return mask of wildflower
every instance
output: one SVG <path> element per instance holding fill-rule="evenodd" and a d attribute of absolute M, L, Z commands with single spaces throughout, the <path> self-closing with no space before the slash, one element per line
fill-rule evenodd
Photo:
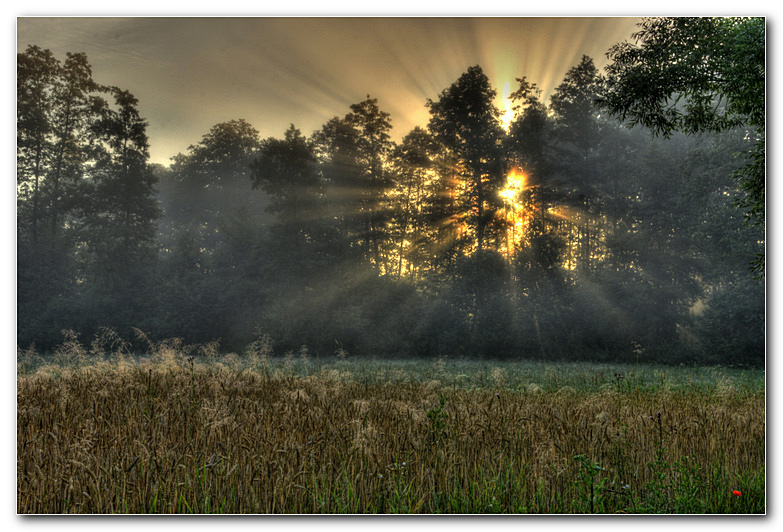
<path fill-rule="evenodd" d="M 741 492 L 737 490 L 735 490 L 731 493 L 736 496 L 739 497 L 741 496 Z"/>

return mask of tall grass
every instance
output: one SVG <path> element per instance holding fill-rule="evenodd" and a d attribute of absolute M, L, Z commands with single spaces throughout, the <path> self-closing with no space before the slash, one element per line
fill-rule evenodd
<path fill-rule="evenodd" d="M 712 370 L 712 380 L 662 377 L 652 371 L 603 368 L 593 372 L 568 367 L 495 364 L 482 369 L 465 362 L 359 363 L 346 356 L 319 362 L 304 349 L 275 360 L 267 343 L 259 342 L 244 356 L 217 354 L 217 346 L 186 346 L 176 340 L 149 345 L 147 356 L 133 356 L 122 343 L 106 341 L 84 349 L 72 337 L 55 362 L 30 351 L 18 353 L 17 409 L 17 508 L 20 513 L 760 513 L 765 511 L 765 406 L 763 386 L 758 379 Z"/>

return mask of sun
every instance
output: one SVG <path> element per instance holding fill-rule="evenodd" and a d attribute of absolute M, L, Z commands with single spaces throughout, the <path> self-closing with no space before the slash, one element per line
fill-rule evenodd
<path fill-rule="evenodd" d="M 512 256 L 524 238 L 532 214 L 526 201 L 527 177 L 523 170 L 513 167 L 506 177 L 505 187 L 498 192 L 505 205 L 503 212 L 506 222 L 506 246 L 508 257 Z"/>
<path fill-rule="evenodd" d="M 520 199 L 521 201 L 520 195 L 525 190 L 527 177 L 525 173 L 520 169 L 515 167 L 507 174 L 505 188 L 500 191 L 500 194 L 503 199 L 521 208 Z"/>

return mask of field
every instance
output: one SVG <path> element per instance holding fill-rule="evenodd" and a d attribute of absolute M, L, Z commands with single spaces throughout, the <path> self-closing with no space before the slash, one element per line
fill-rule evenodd
<path fill-rule="evenodd" d="M 220 355 L 215 346 L 184 346 L 175 340 L 151 345 L 146 356 L 132 356 L 122 345 L 82 347 L 73 337 L 58 352 L 45 357 L 28 350 L 17 354 L 17 513 L 356 513 L 580 513 L 765 513 L 765 396 L 763 371 L 630 365 L 439 360 L 429 361 L 357 360 L 343 352 L 327 359 L 311 357 L 306 348 L 276 359 L 262 340 L 242 355 Z"/>

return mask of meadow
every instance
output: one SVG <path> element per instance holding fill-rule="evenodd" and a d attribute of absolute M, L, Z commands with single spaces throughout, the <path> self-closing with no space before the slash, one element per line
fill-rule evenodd
<path fill-rule="evenodd" d="M 142 355 L 115 337 L 98 339 L 86 347 L 71 334 L 56 352 L 43 356 L 30 349 L 17 352 L 17 511 L 21 514 L 97 513 L 360 514 L 375 513 L 588 514 L 592 513 L 741 514 L 765 513 L 765 394 L 763 370 L 521 361 L 419 360 L 382 360 L 354 357 L 339 349 L 333 357 L 315 358 L 305 348 L 275 358 L 267 338 L 261 338 L 241 354 L 221 354 L 216 343 L 189 347 L 176 340 L 148 344 Z"/>

